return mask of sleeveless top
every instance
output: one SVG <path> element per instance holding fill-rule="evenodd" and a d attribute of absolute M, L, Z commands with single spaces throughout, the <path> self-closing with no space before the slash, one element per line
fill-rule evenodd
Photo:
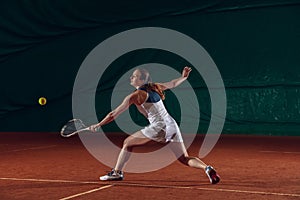
<path fill-rule="evenodd" d="M 146 91 L 148 95 L 147 99 L 141 106 L 145 111 L 147 113 L 149 122 L 151 123 L 158 122 L 163 122 L 165 117 L 168 117 L 169 115 L 158 93 L 152 90 L 147 90 L 141 86 L 141 87 L 137 89 L 141 90 Z"/>
<path fill-rule="evenodd" d="M 182 138 L 180 130 L 176 122 L 168 113 L 158 93 L 154 91 L 150 90 L 147 91 L 143 86 L 137 89 L 141 90 L 146 91 L 148 95 L 148 96 L 145 102 L 141 104 L 141 106 L 147 114 L 147 117 L 150 123 L 148 126 L 141 130 L 144 135 L 149 138 L 155 141 L 160 142 L 166 143 L 167 142 L 183 142 L 183 138 Z"/>

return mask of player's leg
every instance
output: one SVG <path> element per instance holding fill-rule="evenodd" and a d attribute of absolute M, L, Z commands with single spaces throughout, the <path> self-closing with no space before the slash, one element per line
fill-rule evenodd
<path fill-rule="evenodd" d="M 208 166 L 202 161 L 199 158 L 195 157 L 189 156 L 187 151 L 183 142 L 173 142 L 169 144 L 169 145 L 171 149 L 181 163 L 188 166 L 196 168 L 204 169 L 206 169 L 204 168 Z"/>
<path fill-rule="evenodd" d="M 115 170 L 117 170 L 121 171 L 128 160 L 133 147 L 143 145 L 151 141 L 152 140 L 143 135 L 141 131 L 137 131 L 137 132 L 131 135 L 124 140 L 122 149 L 121 149 L 115 168 Z"/>
<path fill-rule="evenodd" d="M 213 167 L 210 166 L 205 164 L 203 161 L 196 157 L 192 157 L 188 155 L 186 148 L 183 142 L 172 142 L 174 143 L 170 143 L 169 145 L 171 149 L 180 162 L 188 166 L 196 168 L 203 169 L 207 175 L 211 183 L 214 184 L 218 183 L 220 180 L 220 178 L 216 171 L 215 171 Z"/>
<path fill-rule="evenodd" d="M 123 143 L 123 146 L 119 154 L 117 162 L 114 169 L 109 173 L 106 175 L 100 177 L 100 180 L 106 181 L 109 180 L 123 180 L 123 174 L 122 170 L 129 158 L 133 147 L 143 145 L 151 141 L 152 140 L 143 135 L 141 131 L 139 131 L 135 133 L 126 138 Z"/>

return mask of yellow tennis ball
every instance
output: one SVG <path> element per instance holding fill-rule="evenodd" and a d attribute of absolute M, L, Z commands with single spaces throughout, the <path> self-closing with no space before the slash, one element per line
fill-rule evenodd
<path fill-rule="evenodd" d="M 44 97 L 40 97 L 38 101 L 40 105 L 45 105 L 47 102 L 46 98 Z"/>

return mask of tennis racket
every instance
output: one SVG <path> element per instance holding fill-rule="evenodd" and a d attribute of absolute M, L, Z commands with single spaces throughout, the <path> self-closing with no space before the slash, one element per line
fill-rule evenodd
<path fill-rule="evenodd" d="M 62 137 L 66 137 L 67 138 L 86 131 L 89 131 L 89 127 L 88 127 L 79 119 L 73 119 L 69 121 L 62 127 L 62 128 L 60 133 Z"/>

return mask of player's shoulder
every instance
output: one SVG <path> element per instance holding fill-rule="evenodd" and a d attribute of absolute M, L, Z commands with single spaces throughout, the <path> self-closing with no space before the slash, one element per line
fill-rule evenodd
<path fill-rule="evenodd" d="M 133 97 L 138 97 L 143 96 L 147 96 L 147 92 L 144 90 L 136 89 L 138 90 L 136 90 L 130 94 L 132 98 Z"/>
<path fill-rule="evenodd" d="M 133 102 L 138 105 L 143 104 L 141 103 L 145 102 L 146 99 L 148 95 L 146 91 L 142 90 L 136 90 L 130 94 L 130 97 Z"/>

